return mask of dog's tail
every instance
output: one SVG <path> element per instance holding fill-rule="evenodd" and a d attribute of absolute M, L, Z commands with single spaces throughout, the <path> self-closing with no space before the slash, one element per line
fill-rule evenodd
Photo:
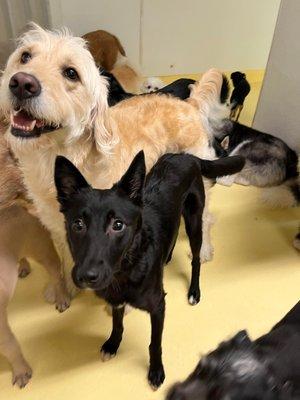
<path fill-rule="evenodd" d="M 201 122 L 203 127 L 211 140 L 216 134 L 216 132 L 223 131 L 225 130 L 228 123 L 230 114 L 230 110 L 226 103 L 226 99 L 228 98 L 229 89 L 228 80 L 221 72 L 216 69 L 211 69 L 202 76 L 201 80 L 190 86 L 191 91 L 190 96 L 187 101 L 199 110 Z"/>
<path fill-rule="evenodd" d="M 240 156 L 229 156 L 231 157 L 226 157 L 215 160 L 207 160 L 199 159 L 201 164 L 201 172 L 204 177 L 211 179 L 215 179 L 219 177 L 230 175 L 237 173 L 242 170 L 245 164 L 245 159 Z"/>

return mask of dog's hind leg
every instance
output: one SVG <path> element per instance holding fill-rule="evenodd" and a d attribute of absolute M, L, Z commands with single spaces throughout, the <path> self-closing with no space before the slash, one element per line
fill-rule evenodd
<path fill-rule="evenodd" d="M 153 390 L 157 390 L 165 380 L 165 374 L 163 365 L 162 360 L 162 336 L 164 323 L 165 313 L 165 303 L 164 296 L 162 293 L 162 298 L 158 307 L 150 312 L 151 318 L 151 342 L 149 347 L 150 363 L 148 374 L 148 381 L 150 385 Z"/>
<path fill-rule="evenodd" d="M 201 293 L 199 285 L 200 277 L 200 269 L 201 267 L 200 254 L 202 243 L 202 222 L 203 202 L 201 202 L 201 193 L 190 194 L 187 198 L 184 205 L 183 214 L 185 225 L 186 232 L 188 236 L 192 254 L 192 274 L 190 286 L 188 293 L 188 300 L 191 305 L 195 305 L 200 301 Z"/>
<path fill-rule="evenodd" d="M 13 373 L 12 383 L 17 385 L 22 389 L 28 382 L 32 375 L 32 371 L 25 359 L 23 355 L 19 344 L 9 326 L 7 316 L 7 306 L 13 294 L 18 276 L 18 270 L 17 261 L 6 259 L 2 257 L 1 261 L 0 286 L 0 353 L 6 357 L 11 366 Z"/>

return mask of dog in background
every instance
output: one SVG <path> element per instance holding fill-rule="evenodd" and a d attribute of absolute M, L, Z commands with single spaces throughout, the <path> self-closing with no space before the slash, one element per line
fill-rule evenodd
<path fill-rule="evenodd" d="M 121 101 L 132 97 L 136 95 L 136 94 L 126 92 L 116 78 L 111 73 L 101 69 L 101 75 L 106 77 L 109 83 L 108 88 L 108 105 L 113 106 Z M 160 94 L 168 94 L 175 97 L 179 98 L 183 100 L 187 99 L 190 95 L 190 90 L 189 86 L 197 81 L 190 79 L 181 78 L 162 88 L 153 93 Z"/>
<path fill-rule="evenodd" d="M 92 56 L 86 47 L 83 39 L 73 36 L 66 31 L 47 31 L 35 25 L 19 39 L 17 48 L 9 59 L 1 80 L 0 106 L 11 122 L 7 132 L 7 137 L 18 160 L 24 177 L 24 181 L 39 218 L 50 232 L 61 257 L 66 275 L 70 278 L 70 271 L 73 264 L 66 240 L 63 216 L 59 212 L 59 207 L 56 197 L 53 177 L 54 163 L 57 155 L 67 156 L 95 187 L 103 189 L 109 187 L 121 177 L 138 151 L 143 149 L 146 155 L 147 170 L 166 152 L 187 152 L 205 159 L 214 158 L 207 131 L 212 121 L 221 125 L 222 121 L 219 117 L 225 107 L 220 102 L 220 95 L 223 84 L 223 74 L 214 69 L 209 70 L 192 87 L 190 96 L 185 102 L 173 97 L 154 94 L 143 96 L 135 96 L 112 107 L 108 107 L 107 98 L 107 80 L 101 76 Z M 214 254 L 210 238 L 210 227 L 212 223 L 206 202 L 203 218 L 203 244 L 201 250 L 201 258 L 203 262 L 210 260 Z M 69 278 L 68 282 L 70 291 L 74 291 L 74 285 Z"/>
<path fill-rule="evenodd" d="M 200 253 L 202 242 L 202 218 L 205 202 L 205 194 L 202 176 L 213 179 L 221 175 L 238 172 L 243 166 L 245 161 L 240 157 L 223 158 L 215 161 L 205 161 L 188 154 L 168 154 L 161 157 L 149 173 L 144 187 L 146 169 L 144 155 L 142 150 L 135 157 L 126 173 L 111 189 L 101 190 L 93 189 L 72 163 L 60 155 L 56 160 L 55 169 L 55 181 L 58 199 L 65 219 L 68 240 L 75 264 L 72 274 L 75 284 L 82 289 L 88 287 L 94 290 L 98 296 L 105 299 L 113 308 L 113 329 L 110 337 L 103 345 L 101 351 L 103 359 L 107 360 L 116 355 L 122 338 L 124 309 L 126 304 L 148 312 L 151 317 L 151 325 L 150 364 L 148 378 L 150 385 L 156 390 L 163 382 L 165 377 L 161 355 L 162 351 L 161 344 L 163 330 L 165 306 L 165 293 L 163 287 L 163 266 L 170 261 L 177 238 L 181 216 L 183 216 L 192 254 L 192 276 L 188 296 L 189 303 L 195 306 L 200 300 Z"/>
<path fill-rule="evenodd" d="M 253 341 L 249 337 L 246 331 L 241 331 L 230 340 L 220 344 L 218 348 L 202 358 L 193 372 L 184 382 L 175 384 L 167 396 L 167 400 L 223 400 L 227 399 L 234 400 L 300 400 L 300 302 L 298 302 L 292 310 L 267 334 Z"/>
<path fill-rule="evenodd" d="M 275 206 L 294 206 L 299 204 L 300 198 L 298 163 L 298 154 L 293 150 L 282 140 L 269 134 L 261 132 L 236 122 L 231 122 L 231 128 L 227 127 L 228 131 L 223 133 L 216 133 L 216 138 L 221 144 L 227 155 L 239 155 L 245 158 L 246 162 L 245 166 L 242 171 L 235 175 L 218 179 L 218 183 L 229 186 L 234 183 L 248 186 L 250 185 L 265 189 L 262 194 L 265 201 L 269 204 Z"/>
<path fill-rule="evenodd" d="M 83 35 L 83 39 L 87 41 L 89 49 L 94 58 L 96 65 L 103 68 L 107 71 L 112 73 L 122 85 L 125 90 L 129 92 L 138 93 L 141 91 L 142 79 L 141 75 L 131 66 L 127 57 L 124 49 L 118 38 L 105 30 L 97 30 Z"/>
<path fill-rule="evenodd" d="M 245 98 L 249 93 L 251 88 L 249 82 L 248 82 L 244 73 L 238 71 L 231 74 L 231 78 L 234 88 L 230 98 L 230 103 L 231 111 L 230 118 L 237 122 L 239 118 L 241 112 L 243 108 Z"/>
<path fill-rule="evenodd" d="M 162 80 L 160 78 L 154 77 L 148 77 L 143 83 L 141 89 L 142 93 L 152 93 L 157 91 L 162 88 L 163 88 L 164 84 Z"/>
<path fill-rule="evenodd" d="M 45 267 L 51 279 L 51 288 L 46 292 L 47 300 L 56 302 L 56 308 L 62 313 L 69 305 L 70 301 L 61 272 L 60 261 L 53 245 L 49 234 L 36 217 L 27 212 L 32 206 L 27 199 L 27 195 L 23 185 L 21 172 L 14 157 L 9 148 L 2 132 L 0 136 L 0 185 L 1 189 L 0 198 L 0 316 L 0 353 L 6 357 L 11 366 L 13 374 L 12 382 L 21 388 L 25 386 L 31 378 L 32 372 L 30 367 L 23 355 L 19 344 L 9 326 L 7 316 L 7 308 L 15 290 L 18 276 L 25 277 L 30 271 L 30 266 L 26 258 L 30 257 Z"/>

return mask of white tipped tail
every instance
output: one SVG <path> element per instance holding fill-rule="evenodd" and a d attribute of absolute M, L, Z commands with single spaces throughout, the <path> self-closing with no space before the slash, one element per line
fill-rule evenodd
<path fill-rule="evenodd" d="M 222 104 L 220 99 L 221 97 L 221 91 L 224 79 L 222 73 L 218 70 L 213 68 L 209 70 L 202 76 L 201 80 L 190 86 L 191 91 L 189 99 L 187 101 L 198 109 L 200 113 L 200 117 L 203 127 L 211 139 L 219 134 L 217 133 L 227 128 L 229 122 L 230 109 L 226 104 Z"/>

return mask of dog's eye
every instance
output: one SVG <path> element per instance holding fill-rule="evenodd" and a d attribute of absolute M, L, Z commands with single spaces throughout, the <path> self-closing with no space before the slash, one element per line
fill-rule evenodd
<path fill-rule="evenodd" d="M 113 221 L 112 228 L 113 231 L 120 232 L 125 228 L 125 225 L 122 221 L 118 219 L 117 219 Z"/>
<path fill-rule="evenodd" d="M 72 230 L 75 232 L 82 233 L 86 230 L 86 226 L 83 220 L 81 219 L 76 219 L 72 224 Z"/>
<path fill-rule="evenodd" d="M 149 89 L 151 89 L 151 86 L 149 85 L 146 87 Z"/>
<path fill-rule="evenodd" d="M 65 70 L 64 68 L 63 74 L 65 77 L 71 80 L 75 81 L 79 80 L 79 76 L 77 72 L 74 68 L 66 68 Z"/>
<path fill-rule="evenodd" d="M 21 56 L 20 62 L 23 64 L 25 64 L 29 62 L 29 61 L 32 57 L 30 53 L 28 52 L 23 52 Z"/>

